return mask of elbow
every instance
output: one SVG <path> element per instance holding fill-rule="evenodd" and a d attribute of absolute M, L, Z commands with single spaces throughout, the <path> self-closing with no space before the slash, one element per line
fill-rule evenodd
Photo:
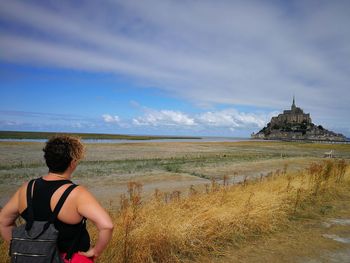
<path fill-rule="evenodd" d="M 0 229 L 4 224 L 4 220 L 3 216 L 1 212 L 1 209 L 0 212 Z"/>
<path fill-rule="evenodd" d="M 104 229 L 106 229 L 112 232 L 114 230 L 114 226 L 113 222 L 109 222 L 109 223 L 105 225 Z"/>
<path fill-rule="evenodd" d="M 112 232 L 114 228 L 114 226 L 113 222 L 108 220 L 109 221 L 104 222 L 101 224 L 97 225 L 98 230 L 100 231 L 104 230 Z"/>

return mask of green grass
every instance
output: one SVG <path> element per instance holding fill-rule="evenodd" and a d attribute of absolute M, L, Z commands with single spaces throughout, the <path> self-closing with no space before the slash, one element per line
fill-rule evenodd
<path fill-rule="evenodd" d="M 101 173 L 110 170 L 116 172 L 133 172 L 138 171 L 161 170 L 176 172 L 183 170 L 184 166 L 191 167 L 199 167 L 215 165 L 223 165 L 236 162 L 244 161 L 265 160 L 269 159 L 280 158 L 280 155 L 271 153 L 267 154 L 237 153 L 231 153 L 224 156 L 212 155 L 205 155 L 197 156 L 164 158 L 138 159 L 111 160 L 83 161 L 79 167 L 85 171 L 93 167 Z M 35 168 L 46 167 L 43 162 L 39 163 L 39 162 L 28 163 L 18 162 L 20 163 L 8 164 L 0 164 L 0 171 L 5 170 Z"/>

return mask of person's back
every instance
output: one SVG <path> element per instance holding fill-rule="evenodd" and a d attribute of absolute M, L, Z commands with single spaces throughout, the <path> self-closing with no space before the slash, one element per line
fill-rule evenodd
<path fill-rule="evenodd" d="M 99 256 L 106 246 L 111 238 L 113 227 L 112 221 L 107 213 L 88 190 L 81 186 L 77 186 L 68 196 L 59 213 L 55 222 L 55 226 L 59 231 L 59 237 L 58 244 L 60 252 L 64 255 L 71 247 L 74 242 L 75 237 L 79 234 L 81 238 L 74 249 L 76 253 L 72 260 L 80 255 L 93 258 Z M 33 204 L 35 219 L 41 221 L 45 221 L 51 214 L 63 193 L 71 184 L 70 178 L 83 154 L 83 147 L 79 140 L 73 137 L 65 136 L 59 136 L 53 138 L 48 141 L 44 149 L 46 163 L 49 168 L 49 173 L 41 178 L 37 179 L 34 186 L 33 195 Z M 11 231 L 15 224 L 16 219 L 20 214 L 24 219 L 28 219 L 27 202 L 27 183 L 24 183 L 2 210 L 0 214 L 0 228 L 1 234 L 6 241 L 11 241 Z M 95 246 L 90 248 L 88 231 L 84 227 L 81 231 L 81 223 L 83 218 L 87 218 L 93 222 L 99 231 L 99 235 Z"/>
<path fill-rule="evenodd" d="M 58 188 L 64 187 L 65 189 L 73 183 L 69 180 L 45 180 L 42 178 L 38 178 L 35 182 L 32 194 L 33 202 L 33 210 L 34 220 L 39 221 L 48 221 L 53 212 L 53 208 L 57 205 L 56 201 L 51 208 L 51 198 Z M 59 231 L 57 243 L 59 251 L 64 252 L 73 251 L 73 253 L 79 251 L 87 251 L 90 246 L 90 238 L 86 228 L 82 226 L 82 219 L 77 223 L 69 224 L 62 221 L 57 218 L 54 223 L 55 228 Z M 19 214 L 28 222 L 28 208 L 27 207 Z M 66 209 L 66 213 L 72 214 L 75 211 Z M 74 242 L 76 236 L 79 236 L 79 242 Z M 64 212 L 60 211 L 62 218 Z"/>

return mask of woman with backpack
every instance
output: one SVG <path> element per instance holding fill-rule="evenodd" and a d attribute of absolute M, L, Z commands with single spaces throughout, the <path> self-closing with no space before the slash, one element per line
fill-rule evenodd
<path fill-rule="evenodd" d="M 49 169 L 48 174 L 22 185 L 3 208 L 0 213 L 0 232 L 5 241 L 11 242 L 10 257 L 27 257 L 23 262 L 30 262 L 29 258 L 36 258 L 34 262 L 38 262 L 40 253 L 34 253 L 36 247 L 43 243 L 44 237 L 50 235 L 50 231 L 54 235 L 58 229 L 58 234 L 54 248 L 57 248 L 61 258 L 57 261 L 53 260 L 44 262 L 93 262 L 104 250 L 112 237 L 113 225 L 111 218 L 105 210 L 85 187 L 74 185 L 70 179 L 84 153 L 84 147 L 78 138 L 70 136 L 56 136 L 48 140 L 43 150 L 46 163 Z M 90 239 L 85 223 L 86 219 L 90 220 L 96 227 L 98 231 L 98 237 L 94 246 L 90 246 Z M 27 222 L 22 231 L 15 226 L 15 221 L 20 216 Z M 22 248 L 24 246 L 32 246 L 27 253 L 16 251 L 16 247 Z M 22 236 L 29 237 L 27 242 Z M 54 227 L 50 230 L 50 223 Z M 44 250 L 48 248 L 39 248 Z"/>

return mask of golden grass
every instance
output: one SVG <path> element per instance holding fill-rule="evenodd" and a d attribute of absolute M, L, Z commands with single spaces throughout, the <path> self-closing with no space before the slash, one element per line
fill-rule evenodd
<path fill-rule="evenodd" d="M 195 261 L 208 255 L 222 255 L 226 246 L 240 246 L 245 243 L 262 237 L 277 231 L 283 231 L 292 220 L 307 216 L 308 207 L 322 206 L 324 200 L 336 198 L 339 193 L 350 187 L 350 175 L 347 171 L 348 164 L 342 160 L 328 160 L 321 163 L 313 163 L 306 169 L 299 172 L 291 172 L 279 171 L 268 176 L 255 181 L 246 181 L 237 185 L 228 185 L 225 179 L 223 185 L 218 185 L 215 181 L 201 191 L 192 187 L 189 192 L 189 196 L 182 197 L 180 192 L 166 193 L 156 191 L 152 200 L 142 203 L 141 196 L 142 185 L 132 182 L 128 184 L 128 194 L 121 197 L 120 211 L 112 213 L 115 229 L 111 243 L 98 262 L 182 262 Z M 6 246 L 0 243 L 0 261 L 5 262 Z M 97 235 L 96 230 L 90 225 L 89 230 L 94 239 Z"/>
<path fill-rule="evenodd" d="M 101 258 L 101 262 L 172 262 L 195 261 L 199 257 L 207 255 L 222 255 L 224 247 L 232 245 L 239 246 L 245 242 L 252 240 L 273 232 L 282 230 L 287 226 L 289 221 L 301 216 L 300 211 L 310 206 L 320 205 L 327 198 L 333 198 L 342 187 L 349 187 L 349 173 L 345 177 L 347 165 L 344 161 L 329 161 L 311 165 L 308 169 L 298 173 L 280 173 L 261 180 L 238 185 L 224 186 L 219 186 L 215 182 L 202 193 L 192 188 L 189 197 L 181 198 L 179 192 L 168 194 L 156 192 L 153 200 L 143 204 L 140 199 L 140 185 L 129 183 L 129 196 L 123 197 L 120 211 L 113 215 L 116 228 L 111 244 Z"/>

